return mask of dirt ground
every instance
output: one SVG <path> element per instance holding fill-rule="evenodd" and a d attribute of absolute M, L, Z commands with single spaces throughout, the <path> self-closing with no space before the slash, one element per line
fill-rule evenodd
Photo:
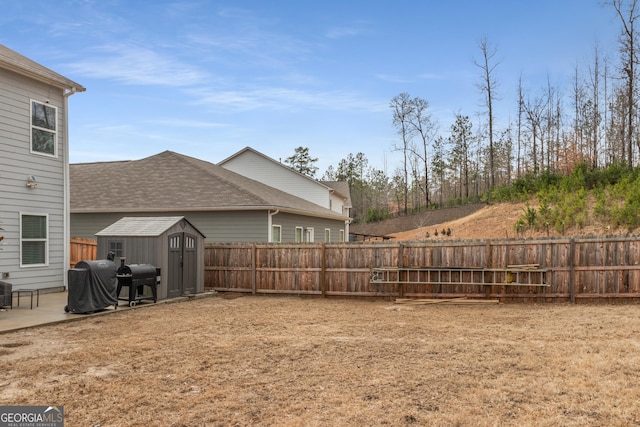
<path fill-rule="evenodd" d="M 414 305 L 340 299 L 251 296 L 233 298 L 222 295 L 176 303 L 160 304 L 66 323 L 29 329 L 0 335 L 0 405 L 64 405 L 67 426 L 435 426 L 623 426 L 640 424 L 640 312 L 637 305 L 446 305 L 442 304 Z"/>
<path fill-rule="evenodd" d="M 547 234 L 547 230 L 528 230 L 521 236 L 516 235 L 514 225 L 525 209 L 525 203 L 502 203 L 494 205 L 488 205 L 470 215 L 454 220 L 407 231 L 390 234 L 394 241 L 460 239 L 496 239 L 520 237 L 532 238 L 539 237 L 559 237 L 564 234 L 551 228 Z M 583 228 L 575 227 L 564 231 L 565 236 L 591 236 L 624 235 L 628 233 L 624 228 L 614 229 L 592 218 L 591 223 Z M 451 229 L 451 236 L 442 235 L 441 230 Z M 439 236 L 434 235 L 438 229 Z M 538 208 L 533 203 L 531 207 Z"/>

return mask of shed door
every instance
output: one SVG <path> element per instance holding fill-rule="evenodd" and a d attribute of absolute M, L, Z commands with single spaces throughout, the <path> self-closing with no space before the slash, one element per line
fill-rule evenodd
<path fill-rule="evenodd" d="M 168 298 L 176 297 L 188 293 L 195 293 L 196 289 L 197 267 L 197 254 L 196 237 L 186 233 L 176 233 L 169 236 L 169 262 L 167 278 L 168 282 L 167 293 Z"/>

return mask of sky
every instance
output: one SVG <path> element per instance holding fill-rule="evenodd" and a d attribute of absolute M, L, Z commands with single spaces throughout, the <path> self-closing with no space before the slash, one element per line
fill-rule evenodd
<path fill-rule="evenodd" d="M 479 84 L 482 70 L 473 63 L 483 58 L 478 42 L 484 38 L 495 48 L 496 121 L 507 124 L 515 112 L 519 78 L 526 93 L 545 93 L 548 83 L 569 95 L 576 69 L 585 70 L 592 66 L 595 49 L 612 64 L 618 64 L 620 23 L 613 9 L 598 0 L 324 0 L 320 1 L 294 0 L 180 0 L 0 0 L 0 43 L 84 86 L 88 90 L 70 97 L 70 163 L 141 159 L 167 150 L 217 163 L 248 146 L 274 159 L 285 161 L 299 146 L 307 147 L 318 168 L 317 178 L 351 154 L 364 153 L 371 166 L 391 174 L 400 164 L 400 154 L 392 148 L 401 142 L 392 122 L 391 98 L 403 92 L 429 101 L 429 112 L 445 137 L 458 112 L 474 119 L 485 110 Z"/>

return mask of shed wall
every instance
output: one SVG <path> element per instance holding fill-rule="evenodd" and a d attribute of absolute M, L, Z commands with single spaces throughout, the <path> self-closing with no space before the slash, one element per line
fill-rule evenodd
<path fill-rule="evenodd" d="M 97 236 L 97 258 L 107 258 L 110 242 L 117 241 L 123 243 L 123 254 L 126 264 L 151 264 L 161 269 L 161 282 L 158 288 L 158 299 L 167 299 L 169 285 L 167 281 L 169 269 L 169 249 L 168 240 L 170 235 L 179 232 L 187 233 L 196 237 L 197 248 L 196 293 L 204 292 L 204 238 L 198 230 L 190 226 L 183 228 L 177 223 L 158 236 L 149 237 L 137 236 Z M 116 265 L 120 266 L 120 260 L 116 257 Z"/>

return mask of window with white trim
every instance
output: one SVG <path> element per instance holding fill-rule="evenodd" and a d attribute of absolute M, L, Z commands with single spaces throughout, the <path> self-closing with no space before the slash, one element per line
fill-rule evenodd
<path fill-rule="evenodd" d="M 296 243 L 300 243 L 303 242 L 303 227 L 295 227 L 295 241 Z"/>
<path fill-rule="evenodd" d="M 38 102 L 31 99 L 31 145 L 30 149 L 31 153 L 46 155 L 56 157 L 57 155 L 57 108 L 48 104 Z"/>
<path fill-rule="evenodd" d="M 315 242 L 314 241 L 314 228 L 312 227 L 307 227 L 306 232 L 306 242 L 311 243 Z"/>
<path fill-rule="evenodd" d="M 331 238 L 331 230 L 328 228 L 326 228 L 325 231 L 325 242 L 330 242 Z"/>
<path fill-rule="evenodd" d="M 48 265 L 48 215 L 28 214 L 21 214 L 20 219 L 20 263 L 22 267 L 31 266 L 44 266 Z"/>
<path fill-rule="evenodd" d="M 340 242 L 344 242 L 345 240 L 345 233 L 343 229 L 342 228 L 339 232 Z"/>
<path fill-rule="evenodd" d="M 281 241 L 281 226 L 279 225 L 273 225 L 272 228 L 272 235 L 271 242 L 276 243 L 280 243 Z"/>

